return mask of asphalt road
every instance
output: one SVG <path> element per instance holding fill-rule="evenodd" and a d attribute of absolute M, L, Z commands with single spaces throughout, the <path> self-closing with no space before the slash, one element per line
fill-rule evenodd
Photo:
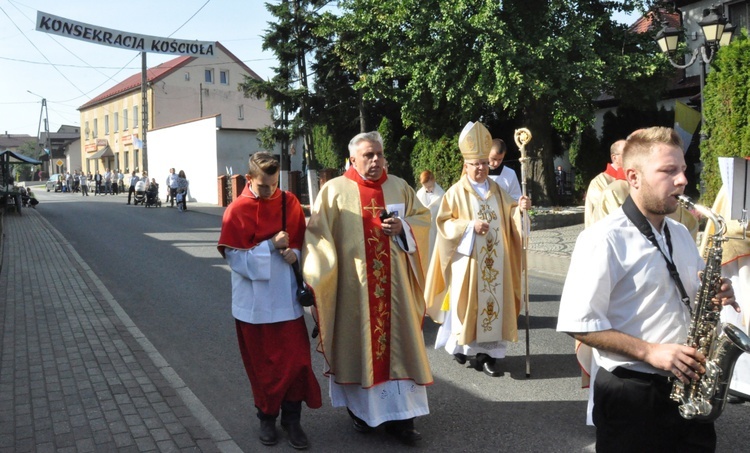
<path fill-rule="evenodd" d="M 230 302 L 231 292 L 229 272 L 215 247 L 220 227 L 220 217 L 191 210 L 183 214 L 172 208 L 146 208 L 126 205 L 126 195 L 93 197 L 37 191 L 40 212 L 63 234 L 111 292 L 117 302 L 240 447 L 246 452 L 261 451 L 249 385 L 238 353 Z M 566 452 L 593 451 L 594 428 L 585 426 L 586 391 L 580 389 L 579 370 L 572 353 L 572 339 L 555 331 L 562 277 L 530 278 L 531 324 L 531 378 L 526 378 L 524 318 L 519 319 L 519 342 L 510 346 L 503 364 L 505 375 L 496 379 L 457 364 L 446 352 L 432 348 L 438 327 L 428 320 L 425 325 L 425 337 L 435 382 L 428 391 L 431 414 L 416 421 L 424 439 L 415 447 L 403 447 L 381 430 L 365 435 L 355 432 L 344 409 L 331 407 L 320 354 L 312 353 L 324 396 L 324 407 L 315 411 L 303 409 L 303 424 L 310 438 L 312 451 L 347 452 L 416 451 L 511 451 Z M 719 451 L 745 451 L 750 441 L 750 404 L 728 406 L 718 423 Z M 280 444 L 277 449 L 291 448 Z"/>

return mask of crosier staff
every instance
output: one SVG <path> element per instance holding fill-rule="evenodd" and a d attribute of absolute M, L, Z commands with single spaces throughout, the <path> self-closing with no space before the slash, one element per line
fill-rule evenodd
<path fill-rule="evenodd" d="M 528 277 L 527 260 L 528 240 L 528 236 L 527 232 L 530 231 L 530 223 L 527 211 L 522 209 L 521 214 L 522 261 L 522 284 L 526 323 L 526 377 L 531 377 L 530 358 L 530 331 Z M 531 141 L 532 135 L 530 131 L 525 128 L 515 130 L 514 137 L 515 142 L 519 149 L 521 156 L 519 160 L 521 167 L 521 178 L 522 196 L 527 197 L 527 171 L 528 159 L 525 146 Z"/>

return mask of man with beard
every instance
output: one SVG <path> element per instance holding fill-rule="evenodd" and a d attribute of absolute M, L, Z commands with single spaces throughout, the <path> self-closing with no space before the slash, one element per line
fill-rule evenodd
<path fill-rule="evenodd" d="M 666 216 L 678 209 L 677 195 L 682 194 L 687 183 L 681 138 L 672 128 L 653 127 L 637 131 L 628 138 L 623 154 L 623 168 L 631 191 L 623 206 L 581 233 L 576 243 L 561 299 L 557 329 L 594 348 L 594 357 L 599 369 L 594 379 L 593 421 L 597 428 L 596 451 L 715 451 L 716 437 L 713 423 L 685 419 L 680 416 L 677 402 L 671 401 L 672 377 L 686 384 L 705 372 L 705 356 L 685 343 L 695 301 L 691 300 L 700 286 L 698 273 L 705 265 L 686 227 Z M 738 308 L 730 281 L 724 278 L 717 286 L 716 302 Z"/>

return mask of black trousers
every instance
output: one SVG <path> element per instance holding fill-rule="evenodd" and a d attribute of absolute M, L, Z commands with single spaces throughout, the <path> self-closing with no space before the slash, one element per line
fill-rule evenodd
<path fill-rule="evenodd" d="M 601 368 L 595 377 L 593 419 L 596 429 L 596 452 L 714 452 L 716 445 L 716 435 L 713 422 L 700 422 L 681 418 L 678 409 L 679 403 L 670 399 L 672 384 L 666 377 L 632 371 L 619 367 L 611 373 Z"/>

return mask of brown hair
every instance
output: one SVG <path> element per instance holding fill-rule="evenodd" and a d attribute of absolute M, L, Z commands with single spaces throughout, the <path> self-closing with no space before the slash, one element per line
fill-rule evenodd
<path fill-rule="evenodd" d="M 429 170 L 424 170 L 420 175 L 420 184 L 425 184 L 425 183 L 435 179 L 434 174 Z"/>
<path fill-rule="evenodd" d="M 249 160 L 249 176 L 253 178 L 256 177 L 261 176 L 261 174 L 272 175 L 276 174 L 279 170 L 279 162 L 275 159 L 273 155 L 267 152 L 262 151 L 253 154 Z"/>
<path fill-rule="evenodd" d="M 505 154 L 507 151 L 507 147 L 505 143 L 502 139 L 497 138 L 492 140 L 491 152 L 494 148 L 498 154 Z"/>
<path fill-rule="evenodd" d="M 664 144 L 682 149 L 683 145 L 682 139 L 674 129 L 666 127 L 651 127 L 637 130 L 631 133 L 623 150 L 623 167 L 640 169 L 642 163 L 651 153 L 655 145 Z"/>

